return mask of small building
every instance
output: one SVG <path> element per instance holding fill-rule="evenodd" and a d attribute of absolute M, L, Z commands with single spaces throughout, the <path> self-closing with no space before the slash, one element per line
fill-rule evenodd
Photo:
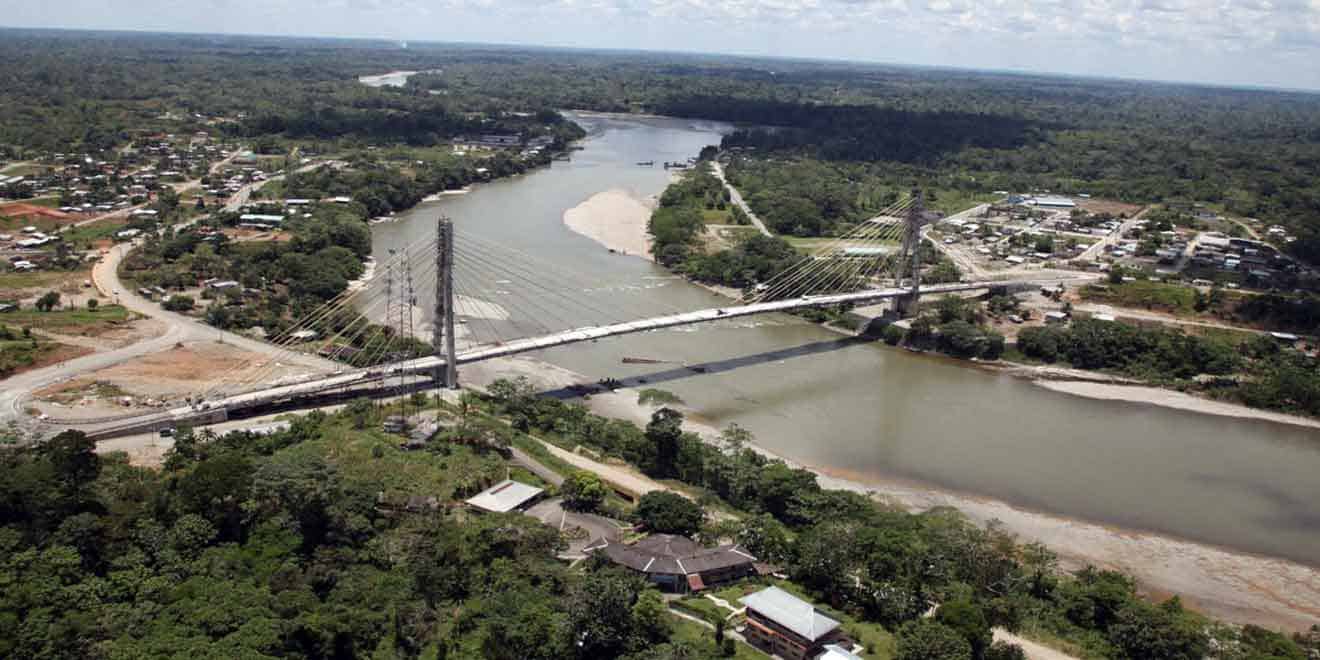
<path fill-rule="evenodd" d="M 222 281 L 216 281 L 209 284 L 209 288 L 216 290 L 223 290 L 239 287 L 239 282 L 231 280 L 224 280 Z"/>
<path fill-rule="evenodd" d="M 314 339 L 318 336 L 318 332 L 310 329 L 305 329 L 289 334 L 292 339 L 304 341 Z"/>
<path fill-rule="evenodd" d="M 1069 198 L 1054 196 L 1040 196 L 1029 199 L 1026 203 L 1032 206 L 1048 208 L 1071 209 L 1077 206 L 1075 202 Z"/>
<path fill-rule="evenodd" d="M 1291 345 L 1296 343 L 1300 338 L 1298 335 L 1290 333 L 1278 332 L 1270 332 L 1270 336 L 1277 341 Z"/>
<path fill-rule="evenodd" d="M 772 586 L 739 599 L 746 607 L 747 625 L 743 634 L 748 643 L 770 654 L 789 660 L 804 660 L 817 657 L 826 651 L 826 647 L 848 642 L 839 622 L 817 611 L 814 606 L 775 586 Z"/>
<path fill-rule="evenodd" d="M 1061 311 L 1051 311 L 1045 313 L 1045 320 L 1047 324 L 1062 324 L 1067 322 L 1069 315 Z"/>
<path fill-rule="evenodd" d="M 516 510 L 523 510 L 535 502 L 544 493 L 543 489 L 512 480 L 507 479 L 466 500 L 466 503 L 478 510 L 495 513 L 505 513 Z"/>
<path fill-rule="evenodd" d="M 239 215 L 240 226 L 262 228 L 271 228 L 279 226 L 284 222 L 285 216 L 281 215 L 267 214 L 255 214 L 250 213 Z"/>
<path fill-rule="evenodd" d="M 686 537 L 666 534 L 654 534 L 631 545 L 613 543 L 603 539 L 584 549 L 587 553 L 600 552 L 614 562 L 642 574 L 665 591 L 684 593 L 700 591 L 710 586 L 758 574 L 756 558 L 738 545 L 725 545 L 707 549 Z"/>
<path fill-rule="evenodd" d="M 825 646 L 825 653 L 815 660 L 862 660 L 862 658 L 840 645 L 836 644 L 830 644 Z"/>

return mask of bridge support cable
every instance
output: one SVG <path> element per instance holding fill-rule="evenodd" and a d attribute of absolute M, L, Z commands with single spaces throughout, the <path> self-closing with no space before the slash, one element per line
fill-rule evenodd
<path fill-rule="evenodd" d="M 881 247 L 897 238 L 899 229 L 891 224 L 869 220 L 819 249 L 814 254 L 807 257 L 788 273 L 783 273 L 768 281 L 766 287 L 749 298 L 746 302 L 758 302 L 812 294 L 821 291 L 820 286 L 827 283 L 859 263 L 858 259 L 841 254 L 847 247 Z M 887 210 L 896 212 L 906 206 L 906 201 Z M 882 261 L 885 257 L 879 256 L 876 261 Z"/>
<path fill-rule="evenodd" d="M 882 263 L 886 257 L 880 253 L 872 257 L 864 256 L 853 256 L 845 253 L 829 255 L 822 258 L 824 265 L 818 269 L 815 274 L 800 282 L 794 287 L 785 292 L 787 298 L 802 295 L 826 294 L 859 289 L 870 287 L 870 281 L 860 280 L 861 273 L 870 271 L 869 265 Z M 849 243 L 858 244 L 864 249 L 881 247 L 896 236 L 887 226 L 874 226 L 860 233 Z"/>
<path fill-rule="evenodd" d="M 859 224 L 848 232 L 819 247 L 814 253 L 804 256 L 796 263 L 763 283 L 759 293 L 749 298 L 762 300 L 770 297 L 779 295 L 788 290 L 795 283 L 807 277 L 814 269 L 819 268 L 829 255 L 832 255 L 852 241 L 872 231 L 875 223 L 869 222 Z M 900 211 L 908 202 L 904 200 L 884 210 L 882 217 Z"/>
<path fill-rule="evenodd" d="M 890 224 L 867 221 L 864 225 L 846 235 L 840 242 L 845 245 L 814 256 L 813 262 L 794 275 L 779 282 L 777 286 L 765 290 L 759 300 L 777 299 L 822 293 L 837 292 L 850 278 L 855 279 L 863 273 L 870 274 L 881 269 L 887 256 L 879 252 L 899 237 L 899 229 Z M 857 248 L 865 249 L 876 248 L 878 253 L 873 257 L 847 255 L 847 250 Z M 869 286 L 869 282 L 855 282 L 860 287 Z"/>
<path fill-rule="evenodd" d="M 247 364 L 237 365 L 209 383 L 201 398 L 210 398 L 231 385 L 241 386 L 261 382 L 279 368 L 276 362 L 281 359 L 295 360 L 306 356 L 305 352 L 293 350 L 293 345 L 306 340 L 296 336 L 302 331 L 314 331 L 319 336 L 331 336 L 331 343 L 358 323 L 364 314 L 357 314 L 336 332 L 333 324 L 342 322 L 342 315 L 362 298 L 374 295 L 379 276 L 365 282 L 364 286 L 345 291 L 310 312 L 278 334 L 268 342 L 278 350 L 277 354 L 267 358 L 255 371 Z M 407 254 L 402 253 L 385 265 L 392 268 L 395 261 L 407 258 Z M 367 305 L 368 309 L 372 308 L 377 298 Z M 236 374 L 241 374 L 241 378 L 235 379 Z"/>
<path fill-rule="evenodd" d="M 293 360 L 306 355 L 290 348 L 295 342 L 302 341 L 295 336 L 299 331 L 316 329 L 322 321 L 330 318 L 353 303 L 369 286 L 351 291 L 346 290 L 306 315 L 300 320 L 292 324 L 267 342 L 277 349 L 276 355 L 267 357 L 254 373 L 249 365 L 241 363 L 233 367 L 211 381 L 201 398 L 210 398 L 226 385 L 252 381 L 256 378 L 264 378 L 267 371 L 277 368 L 273 366 L 280 358 Z"/>
<path fill-rule="evenodd" d="M 629 290 L 634 287 L 612 283 L 603 286 L 600 282 L 590 280 L 577 273 L 516 248 L 477 238 L 464 239 L 464 245 L 477 249 L 487 258 L 497 263 L 504 264 L 523 275 L 526 281 L 539 284 L 548 283 L 554 286 L 542 286 L 543 290 L 553 289 L 562 284 L 558 292 L 572 295 L 580 304 L 584 297 L 604 293 L 618 293 L 622 300 L 637 300 L 640 307 L 638 312 L 653 314 L 658 310 L 678 313 L 685 309 L 651 299 L 643 300 L 629 296 Z M 611 300 L 616 309 L 605 317 L 617 317 L 617 306 L 620 300 Z M 639 286 L 635 290 L 642 291 L 646 289 Z M 634 316 L 630 314 L 623 317 Z"/>
<path fill-rule="evenodd" d="M 829 265 L 834 255 L 854 241 L 889 237 L 884 226 L 868 220 L 817 249 L 813 254 L 805 256 L 792 266 L 764 282 L 758 292 L 745 298 L 744 302 L 756 302 L 785 297 L 788 293 L 801 291 L 801 283 L 809 280 Z M 879 218 L 901 212 L 911 201 L 906 199 L 884 210 Z"/>
<path fill-rule="evenodd" d="M 521 292 L 528 294 L 524 300 L 539 308 L 568 327 L 582 326 L 581 317 L 586 316 L 597 324 L 631 317 L 617 299 L 614 304 L 603 307 L 595 302 L 589 292 L 599 288 L 572 278 L 562 287 L 554 286 L 562 281 L 554 278 L 557 273 L 550 269 L 540 270 L 539 264 L 525 261 L 518 256 L 516 251 L 509 251 L 514 255 L 511 259 L 509 254 L 502 254 L 494 248 L 479 244 L 470 246 L 466 254 L 477 267 L 493 273 L 497 281 L 508 281 L 511 285 L 506 289 L 512 295 L 517 295 Z M 537 298 L 557 301 L 561 309 L 560 313 L 552 312 L 541 303 L 530 302 Z M 649 303 L 650 310 L 653 314 L 657 305 Z M 560 315 L 566 309 L 568 316 Z M 620 297 L 628 296 L 625 291 Z M 540 293 L 533 294 L 533 289 Z"/>
<path fill-rule="evenodd" d="M 520 300 L 511 305 L 512 291 L 496 289 L 479 283 L 497 281 L 500 277 L 478 264 L 473 263 L 472 257 L 460 254 L 456 257 L 455 285 L 457 289 L 456 309 L 461 312 L 469 310 L 465 316 L 468 335 L 465 342 L 468 349 L 492 343 L 498 344 L 516 337 L 550 333 L 553 329 L 542 321 L 542 314 L 515 314 L 510 308 L 517 304 L 524 310 L 531 308 Z M 500 323 L 508 325 L 506 329 L 501 329 Z"/>
<path fill-rule="evenodd" d="M 469 254 L 460 256 L 459 261 L 476 274 L 481 279 L 489 281 L 509 281 L 507 288 L 484 292 L 473 292 L 483 297 L 501 301 L 498 305 L 506 310 L 515 328 L 523 323 L 519 319 L 527 319 L 548 331 L 582 326 L 581 307 L 570 295 L 545 287 L 533 279 L 524 279 L 524 275 L 498 265 L 490 261 L 477 258 Z M 539 293 L 524 289 L 522 284 L 527 284 L 532 289 L 540 289 Z M 545 325 L 547 320 L 556 325 Z"/>

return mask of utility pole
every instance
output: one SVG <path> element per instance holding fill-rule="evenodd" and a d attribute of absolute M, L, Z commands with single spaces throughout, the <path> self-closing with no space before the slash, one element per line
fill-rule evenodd
<path fill-rule="evenodd" d="M 924 198 L 920 189 L 913 189 L 914 201 L 907 212 L 905 232 L 897 270 L 897 285 L 901 287 L 904 270 L 907 269 L 910 280 L 910 294 L 897 299 L 897 312 L 900 317 L 906 317 L 915 314 L 919 297 L 920 281 L 920 262 L 919 253 L 921 242 L 921 227 L 923 223 L 924 207 Z"/>
<path fill-rule="evenodd" d="M 444 216 L 438 220 L 437 231 L 436 255 L 437 277 L 435 311 L 433 322 L 432 343 L 437 354 L 443 358 L 444 364 L 436 368 L 435 379 L 438 385 L 452 389 L 458 386 L 454 329 L 453 274 L 454 227 L 452 221 Z"/>

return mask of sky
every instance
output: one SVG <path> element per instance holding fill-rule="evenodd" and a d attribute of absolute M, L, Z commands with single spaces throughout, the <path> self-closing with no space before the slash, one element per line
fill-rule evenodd
<path fill-rule="evenodd" d="M 63 0 L 56 2 L 0 0 L 0 23 L 11 26 L 379 38 L 676 51 L 814 58 L 1320 90 L 1320 0 L 377 0 Z"/>

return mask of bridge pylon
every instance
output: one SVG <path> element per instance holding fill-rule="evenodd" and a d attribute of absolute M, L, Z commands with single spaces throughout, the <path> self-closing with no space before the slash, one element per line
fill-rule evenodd
<path fill-rule="evenodd" d="M 905 272 L 909 279 L 910 293 L 895 300 L 895 310 L 900 319 L 915 315 L 918 304 L 920 285 L 920 262 L 921 228 L 925 220 L 924 197 L 921 189 L 913 189 L 914 202 L 909 208 L 905 220 L 906 227 L 896 267 L 896 285 L 901 287 Z"/>
<path fill-rule="evenodd" d="M 453 275 L 454 259 L 454 228 L 451 219 L 442 216 L 438 221 L 437 227 L 436 258 L 437 274 L 435 308 L 433 323 L 432 344 L 437 355 L 443 359 L 443 363 L 435 368 L 434 380 L 440 386 L 452 389 L 458 387 L 458 381 L 454 330 L 455 324 Z"/>

